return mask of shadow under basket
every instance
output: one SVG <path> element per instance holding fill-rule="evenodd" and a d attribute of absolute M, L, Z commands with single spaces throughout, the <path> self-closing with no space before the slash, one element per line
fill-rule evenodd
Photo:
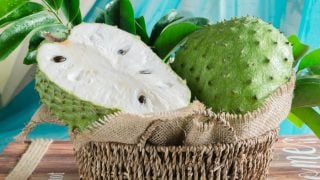
<path fill-rule="evenodd" d="M 270 162 L 272 158 L 272 148 L 278 136 L 278 128 L 257 137 L 232 143 L 192 146 L 160 146 L 148 145 L 143 146 L 104 142 L 89 142 L 76 151 L 76 158 L 79 168 L 80 177 L 83 179 L 266 179 Z"/>

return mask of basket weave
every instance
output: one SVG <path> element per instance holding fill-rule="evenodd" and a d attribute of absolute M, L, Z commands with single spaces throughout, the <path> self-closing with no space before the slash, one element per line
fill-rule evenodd
<path fill-rule="evenodd" d="M 270 161 L 272 156 L 272 147 L 277 138 L 277 128 L 258 137 L 240 141 L 233 143 L 218 144 L 212 145 L 188 146 L 159 146 L 147 145 L 142 148 L 137 145 L 133 145 L 117 143 L 95 142 L 89 142 L 76 151 L 76 159 L 79 166 L 80 177 L 84 179 L 253 179 L 257 180 L 266 178 Z"/>

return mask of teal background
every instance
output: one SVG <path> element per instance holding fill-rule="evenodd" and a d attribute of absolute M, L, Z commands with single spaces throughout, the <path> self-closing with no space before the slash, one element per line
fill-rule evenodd
<path fill-rule="evenodd" d="M 171 10 L 175 8 L 187 16 L 201 16 L 209 18 L 212 22 L 216 22 L 236 16 L 241 16 L 250 15 L 257 16 L 266 21 L 271 23 L 282 31 L 287 35 L 292 34 L 297 34 L 301 40 L 310 45 L 312 49 L 320 47 L 320 1 L 318 0 L 227 0 L 139 0 L 132 1 L 137 16 L 145 15 L 147 26 L 150 34 L 152 27 L 158 19 Z M 10 104 L 0 110 L 0 153 L 6 145 L 12 141 L 14 136 L 17 135 L 28 122 L 33 114 L 40 105 L 40 101 L 38 95 L 34 89 L 34 82 L 31 82 L 20 94 L 16 96 Z M 51 125 L 39 125 L 29 136 L 29 138 L 39 138 L 68 139 L 67 128 L 63 126 Z M 298 130 L 285 119 L 281 125 L 280 132 L 281 135 L 294 134 L 311 134 L 311 131 L 305 126 Z M 96 8 L 100 7 L 104 7 L 108 0 L 98 0 L 84 19 L 89 22 L 93 20 Z M 85 3 L 85 0 L 82 0 L 81 3 Z"/>

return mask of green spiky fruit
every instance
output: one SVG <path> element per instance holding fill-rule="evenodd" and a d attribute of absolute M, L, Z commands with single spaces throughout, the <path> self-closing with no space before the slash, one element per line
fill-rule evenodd
<path fill-rule="evenodd" d="M 39 93 L 42 102 L 50 109 L 51 113 L 65 122 L 72 129 L 76 128 L 83 129 L 94 121 L 103 117 L 114 113 L 120 111 L 119 109 L 115 108 L 108 108 L 93 104 L 93 103 L 88 101 L 82 100 L 60 88 L 58 85 L 48 79 L 48 77 L 42 72 L 39 69 L 36 74 L 36 89 Z"/>
<path fill-rule="evenodd" d="M 242 17 L 244 18 L 234 19 L 206 27 L 190 35 L 185 43 L 177 53 L 172 67 L 178 75 L 185 79 L 194 96 L 216 112 L 245 113 L 257 109 L 272 92 L 291 78 L 293 59 L 292 52 L 292 48 L 286 37 L 271 25 L 255 17 Z"/>
<path fill-rule="evenodd" d="M 172 71 L 170 67 L 154 54 L 150 48 L 134 36 L 115 27 L 102 24 L 86 24 L 84 23 L 73 28 L 67 40 L 63 42 L 49 43 L 42 44 L 38 50 L 37 58 L 38 66 L 38 71 L 36 75 L 36 87 L 42 101 L 50 110 L 55 115 L 65 122 L 72 128 L 84 129 L 88 125 L 102 117 L 120 111 L 137 114 L 145 114 L 155 112 L 160 112 L 172 110 L 184 107 L 189 104 L 191 95 L 190 91 L 183 80 Z"/>

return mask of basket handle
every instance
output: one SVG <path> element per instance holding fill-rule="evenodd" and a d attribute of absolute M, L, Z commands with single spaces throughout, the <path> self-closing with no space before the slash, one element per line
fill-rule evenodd
<path fill-rule="evenodd" d="M 58 119 L 58 118 L 51 115 L 48 108 L 44 105 L 41 105 L 34 114 L 29 122 L 17 136 L 15 137 L 16 141 L 25 141 L 28 134 L 38 125 L 44 123 L 49 123 L 61 125 L 65 125 L 65 123 Z"/>

